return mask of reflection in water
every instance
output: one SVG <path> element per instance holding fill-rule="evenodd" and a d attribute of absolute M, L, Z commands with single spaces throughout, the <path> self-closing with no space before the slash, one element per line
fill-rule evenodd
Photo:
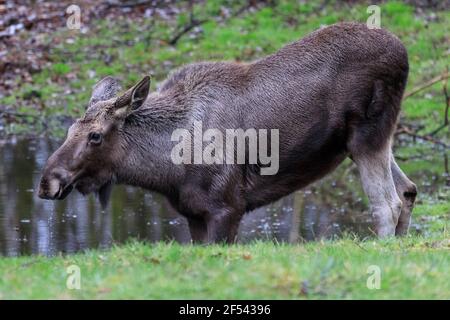
<path fill-rule="evenodd" d="M 35 192 L 39 182 L 41 170 L 50 154 L 59 146 L 59 142 L 46 139 L 0 142 L 0 254 L 10 256 L 29 254 L 53 255 L 60 252 L 70 253 L 89 248 L 106 248 L 115 243 L 121 243 L 131 238 L 135 238 L 148 241 L 173 240 L 183 243 L 190 242 L 190 236 L 185 219 L 177 213 L 161 195 L 126 186 L 115 186 L 109 207 L 103 212 L 94 196 L 84 197 L 74 191 L 65 201 L 48 201 L 39 199 Z M 297 242 L 337 236 L 347 231 L 363 236 L 371 234 L 369 215 L 363 211 L 368 208 L 364 202 L 359 183 L 352 166 L 346 164 L 328 178 L 266 207 L 260 208 L 246 215 L 242 221 L 239 233 L 239 241 L 246 242 L 256 239 L 274 240 L 280 242 Z"/>

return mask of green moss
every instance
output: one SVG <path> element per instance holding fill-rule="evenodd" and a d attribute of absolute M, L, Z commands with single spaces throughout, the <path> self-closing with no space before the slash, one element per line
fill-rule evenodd
<path fill-rule="evenodd" d="M 0 99 L 0 104 L 9 105 L 15 105 L 17 99 L 15 95 L 8 95 L 10 96 L 6 96 Z"/>
<path fill-rule="evenodd" d="M 52 70 L 55 74 L 60 75 L 64 75 L 70 72 L 71 71 L 71 67 L 69 65 L 62 63 L 57 63 L 52 65 Z"/>

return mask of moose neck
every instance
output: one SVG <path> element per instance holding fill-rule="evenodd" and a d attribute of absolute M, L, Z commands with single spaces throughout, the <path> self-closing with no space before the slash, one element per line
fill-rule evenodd
<path fill-rule="evenodd" d="M 127 184 L 140 187 L 165 194 L 173 193 L 181 177 L 183 170 L 182 166 L 174 164 L 170 157 L 172 149 L 171 135 L 174 129 L 184 121 L 185 119 L 183 110 L 184 106 L 174 105 L 175 101 L 160 94 L 153 94 L 148 97 L 144 105 L 129 116 L 121 131 L 121 144 L 122 154 L 116 165 L 116 178 L 118 183 Z"/>

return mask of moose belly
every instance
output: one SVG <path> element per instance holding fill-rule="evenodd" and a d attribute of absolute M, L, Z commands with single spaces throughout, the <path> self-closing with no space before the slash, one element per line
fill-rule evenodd
<path fill-rule="evenodd" d="M 336 142 L 333 148 L 321 148 L 313 151 L 305 149 L 295 150 L 286 155 L 280 155 L 280 161 L 278 174 L 272 175 L 264 175 L 254 172 L 248 174 L 246 186 L 246 192 L 247 210 L 252 210 L 258 207 L 268 204 L 304 187 L 317 180 L 323 177 L 335 169 L 348 155 L 344 145 Z"/>

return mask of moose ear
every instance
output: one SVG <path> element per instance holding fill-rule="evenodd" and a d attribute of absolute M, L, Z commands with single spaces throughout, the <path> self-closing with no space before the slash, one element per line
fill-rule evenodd
<path fill-rule="evenodd" d="M 94 85 L 92 95 L 87 107 L 88 108 L 96 103 L 100 101 L 105 101 L 110 99 L 116 96 L 121 89 L 120 82 L 116 79 L 109 76 L 104 78 L 98 82 Z"/>
<path fill-rule="evenodd" d="M 135 86 L 132 92 L 131 101 L 130 106 L 131 104 L 131 109 L 133 110 L 137 109 L 142 106 L 148 95 L 150 87 L 150 77 L 146 76 Z"/>
<path fill-rule="evenodd" d="M 148 95 L 150 87 L 150 76 L 145 76 L 140 82 L 130 89 L 117 99 L 114 105 L 115 109 L 115 113 L 117 117 L 122 118 L 127 115 L 132 111 L 137 109 L 142 106 Z"/>

